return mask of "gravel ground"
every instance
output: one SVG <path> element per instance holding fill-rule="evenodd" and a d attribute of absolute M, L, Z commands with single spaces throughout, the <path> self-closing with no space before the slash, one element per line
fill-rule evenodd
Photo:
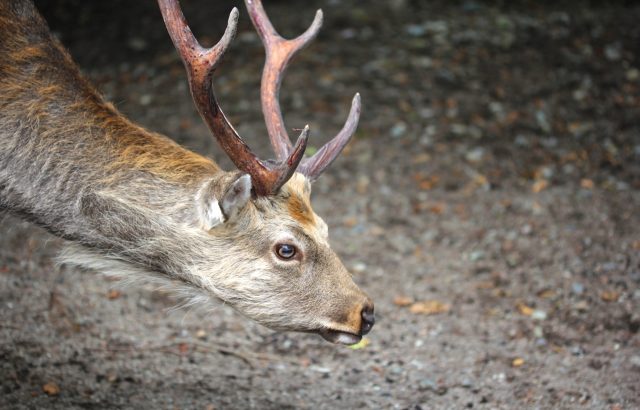
<path fill-rule="evenodd" d="M 387 409 L 640 408 L 640 24 L 640 8 L 623 4 L 584 8 L 583 3 L 489 2 L 315 0 L 296 3 L 296 13 L 286 1 L 269 2 L 267 10 L 285 35 L 295 35 L 309 23 L 317 6 L 325 10 L 325 27 L 317 41 L 291 65 L 281 98 L 288 125 L 297 128 L 309 121 L 316 147 L 340 128 L 353 93 L 361 91 L 364 108 L 360 129 L 345 153 L 314 186 L 314 208 L 329 224 L 333 246 L 376 303 L 377 324 L 361 350 L 332 345 L 313 335 L 272 332 L 247 320 L 223 305 L 175 310 L 172 295 L 146 287 L 123 288 L 99 275 L 56 266 L 54 259 L 64 242 L 7 214 L 0 221 L 0 408 L 264 409 Z M 153 2 L 41 1 L 37 4 L 89 77 L 127 116 L 229 166 L 192 107 L 182 69 Z M 242 28 L 216 80 L 217 93 L 231 121 L 261 155 L 269 152 L 258 102 L 262 49 L 241 6 Z M 198 36 L 211 43 L 221 34 L 231 2 L 184 1 L 187 16 Z"/>

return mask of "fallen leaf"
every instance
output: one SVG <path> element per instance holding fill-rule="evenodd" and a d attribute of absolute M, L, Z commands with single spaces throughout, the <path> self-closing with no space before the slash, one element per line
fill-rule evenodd
<path fill-rule="evenodd" d="M 496 286 L 495 285 L 493 282 L 489 281 L 485 281 L 483 282 L 479 282 L 476 284 L 476 288 L 479 289 L 492 289 Z"/>
<path fill-rule="evenodd" d="M 358 219 L 355 217 L 347 217 L 343 219 L 343 225 L 347 227 L 353 227 L 358 223 Z"/>
<path fill-rule="evenodd" d="M 428 209 L 431 213 L 438 215 L 442 214 L 446 208 L 446 204 L 441 202 L 437 202 L 429 206 Z"/>
<path fill-rule="evenodd" d="M 619 293 L 615 291 L 611 290 L 607 291 L 603 291 L 600 296 L 603 301 L 610 302 L 616 302 L 619 298 Z"/>
<path fill-rule="evenodd" d="M 534 309 L 528 306 L 523 303 L 518 303 L 516 306 L 519 312 L 522 314 L 526 316 L 530 316 L 533 314 L 534 310 Z"/>
<path fill-rule="evenodd" d="M 590 190 L 594 188 L 594 182 L 590 179 L 588 179 L 584 178 L 586 179 L 581 179 L 580 184 L 581 187 L 585 189 L 589 189 Z"/>
<path fill-rule="evenodd" d="M 489 316 L 496 316 L 500 314 L 500 310 L 497 308 L 489 308 L 488 310 L 487 308 L 486 314 Z"/>
<path fill-rule="evenodd" d="M 514 360 L 513 358 L 512 365 L 514 367 L 518 367 L 522 366 L 525 362 L 524 359 L 520 358 L 515 358 Z"/>
<path fill-rule="evenodd" d="M 414 301 L 413 302 L 413 298 L 406 296 L 403 295 L 399 295 L 394 298 L 393 303 L 397 306 L 403 307 L 411 305 Z"/>
<path fill-rule="evenodd" d="M 532 186 L 531 189 L 533 193 L 538 193 L 547 188 L 549 184 L 547 180 L 542 179 L 535 181 Z"/>
<path fill-rule="evenodd" d="M 551 289 L 544 289 L 537 293 L 538 297 L 543 298 L 551 298 L 555 296 L 555 291 Z"/>
<path fill-rule="evenodd" d="M 107 295 L 108 299 L 113 300 L 118 298 L 121 296 L 121 292 L 117 290 L 113 289 L 109 291 Z"/>
<path fill-rule="evenodd" d="M 180 354 L 185 355 L 189 352 L 189 345 L 186 343 L 181 343 L 178 345 L 178 349 L 180 353 Z"/>
<path fill-rule="evenodd" d="M 431 157 L 429 154 L 425 153 L 421 153 L 413 157 L 412 158 L 412 164 L 421 164 L 430 161 Z"/>
<path fill-rule="evenodd" d="M 411 313 L 417 314 L 421 314 L 430 315 L 444 313 L 448 312 L 450 309 L 450 305 L 448 304 L 437 301 L 426 301 L 422 302 L 418 302 L 411 305 L 409 309 Z"/>
<path fill-rule="evenodd" d="M 59 394 L 60 393 L 60 389 L 59 387 L 56 383 L 52 382 L 47 382 L 42 388 L 43 392 L 50 396 L 55 396 Z"/>
<path fill-rule="evenodd" d="M 109 371 L 106 376 L 106 380 L 110 383 L 115 383 L 118 379 L 118 375 L 116 372 L 112 371 Z"/>

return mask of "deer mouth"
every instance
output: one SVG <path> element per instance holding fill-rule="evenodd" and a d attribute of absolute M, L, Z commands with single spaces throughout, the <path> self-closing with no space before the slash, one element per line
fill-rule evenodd
<path fill-rule="evenodd" d="M 361 335 L 351 333 L 332 329 L 325 328 L 319 330 L 318 333 L 326 340 L 333 343 L 337 344 L 352 345 L 358 343 L 362 339 Z"/>

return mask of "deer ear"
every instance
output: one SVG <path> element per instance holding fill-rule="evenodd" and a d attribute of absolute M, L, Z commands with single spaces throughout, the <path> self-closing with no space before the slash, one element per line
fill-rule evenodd
<path fill-rule="evenodd" d="M 246 205 L 251 196 L 252 183 L 249 175 L 245 174 L 229 183 L 219 201 L 215 192 L 225 188 L 219 186 L 221 180 L 211 180 L 204 185 L 199 192 L 197 198 L 197 206 L 199 223 L 202 228 L 208 231 L 217 226 L 222 224 L 235 217 L 238 212 Z"/>
<path fill-rule="evenodd" d="M 237 213 L 245 206 L 251 197 L 252 183 L 250 175 L 244 174 L 237 179 L 232 183 L 224 194 L 220 203 L 220 208 L 225 218 L 223 219 L 226 221 L 234 218 Z"/>

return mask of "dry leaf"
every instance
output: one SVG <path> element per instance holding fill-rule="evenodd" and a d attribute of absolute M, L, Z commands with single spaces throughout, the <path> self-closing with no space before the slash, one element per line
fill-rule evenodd
<path fill-rule="evenodd" d="M 431 204 L 428 208 L 429 211 L 434 214 L 439 215 L 443 213 L 446 208 L 446 204 L 442 202 L 436 202 L 438 203 Z"/>
<path fill-rule="evenodd" d="M 49 382 L 44 385 L 43 385 L 42 389 L 47 395 L 51 396 L 55 396 L 59 394 L 60 393 L 60 389 L 56 383 L 52 382 Z"/>
<path fill-rule="evenodd" d="M 619 298 L 619 293 L 615 291 L 611 290 L 609 291 L 603 291 L 600 296 L 603 301 L 610 302 L 616 302 Z"/>
<path fill-rule="evenodd" d="M 555 291 L 551 289 L 545 289 L 537 293 L 537 296 L 541 298 L 551 298 L 555 296 Z"/>
<path fill-rule="evenodd" d="M 186 343 L 180 343 L 178 346 L 178 351 L 181 353 L 179 354 L 186 355 L 189 351 L 189 345 Z"/>
<path fill-rule="evenodd" d="M 533 314 L 534 310 L 534 309 L 528 306 L 523 303 L 518 303 L 516 307 L 520 313 L 526 316 L 530 316 Z"/>
<path fill-rule="evenodd" d="M 413 302 L 413 298 L 407 296 L 399 295 L 394 298 L 393 303 L 397 306 L 403 307 L 411 305 L 414 301 Z"/>
<path fill-rule="evenodd" d="M 118 298 L 121 296 L 121 292 L 117 290 L 113 289 L 109 291 L 107 295 L 108 299 L 113 300 Z"/>
<path fill-rule="evenodd" d="M 479 282 L 476 284 L 476 288 L 479 289 L 492 289 L 496 286 L 495 285 L 493 282 L 489 281 L 485 281 L 483 282 Z"/>
<path fill-rule="evenodd" d="M 412 158 L 412 164 L 420 164 L 425 163 L 430 161 L 431 157 L 429 154 L 425 153 L 421 153 L 413 157 Z"/>
<path fill-rule="evenodd" d="M 347 217 L 343 219 L 343 225 L 347 227 L 353 227 L 358 223 L 358 219 L 355 217 Z"/>
<path fill-rule="evenodd" d="M 547 188 L 549 184 L 547 180 L 542 179 L 534 182 L 531 189 L 533 193 L 538 193 Z"/>
<path fill-rule="evenodd" d="M 588 179 L 584 178 L 586 179 L 581 179 L 580 184 L 581 187 L 585 189 L 593 189 L 594 187 L 594 182 L 590 179 Z"/>
<path fill-rule="evenodd" d="M 417 314 L 421 314 L 430 315 L 444 313 L 448 312 L 450 309 L 450 305 L 437 301 L 425 301 L 423 302 L 418 302 L 411 305 L 409 309 L 411 313 Z"/>

